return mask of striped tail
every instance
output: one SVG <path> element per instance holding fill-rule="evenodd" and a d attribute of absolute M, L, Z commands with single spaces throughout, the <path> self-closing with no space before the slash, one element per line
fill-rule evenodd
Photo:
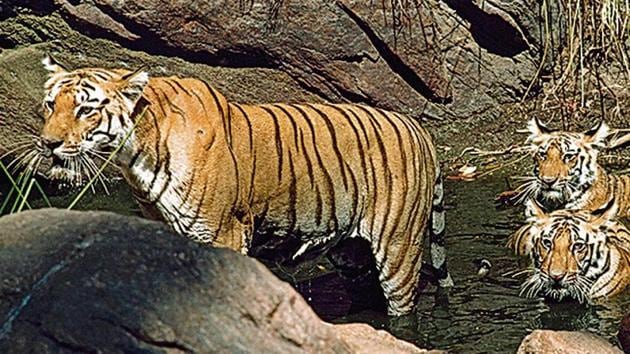
<path fill-rule="evenodd" d="M 430 221 L 429 235 L 431 264 L 436 278 L 440 287 L 452 287 L 454 284 L 447 268 L 445 241 L 445 222 L 444 199 L 444 191 L 441 171 L 438 164 L 432 207 L 432 211 Z"/>

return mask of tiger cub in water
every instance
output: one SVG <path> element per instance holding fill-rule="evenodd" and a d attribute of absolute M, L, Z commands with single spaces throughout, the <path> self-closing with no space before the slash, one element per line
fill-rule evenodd
<path fill-rule="evenodd" d="M 271 104 L 249 105 L 230 102 L 214 88 L 196 78 L 150 77 L 146 72 L 87 68 L 69 71 L 49 57 L 43 63 L 51 75 L 45 85 L 45 123 L 38 143 L 40 156 L 53 156 L 52 175 L 73 181 L 90 169 L 83 164 L 93 156 L 118 148 L 117 162 L 146 216 L 163 220 L 179 233 L 195 240 L 247 253 L 254 231 L 270 231 L 280 238 L 289 234 L 301 236 L 303 245 L 298 254 L 311 247 L 334 244 L 344 237 L 361 237 L 370 243 L 391 315 L 402 315 L 411 312 L 421 265 L 424 233 L 429 228 L 431 260 L 442 286 L 453 285 L 447 270 L 443 240 L 444 214 L 442 207 L 443 191 L 435 149 L 429 134 L 418 122 L 400 114 L 366 106 L 350 104 Z"/>
<path fill-rule="evenodd" d="M 527 140 L 531 145 L 535 165 L 533 178 L 518 189 L 521 194 L 518 199 L 525 200 L 530 197 L 535 199 L 540 206 L 547 211 L 562 209 L 588 210 L 592 211 L 601 208 L 612 199 L 617 204 L 618 212 L 620 217 L 630 216 L 630 176 L 608 174 L 597 162 L 598 153 L 605 147 L 605 140 L 609 134 L 609 127 L 603 121 L 589 131 L 582 133 L 562 131 L 554 131 L 541 124 L 537 119 L 532 119 L 528 124 L 529 136 Z"/>
<path fill-rule="evenodd" d="M 521 293 L 528 297 L 543 296 L 559 300 L 569 296 L 581 302 L 589 302 L 597 299 L 612 297 L 624 291 L 630 283 L 630 231 L 621 223 L 614 219 L 618 208 L 612 199 L 602 208 L 594 211 L 580 210 L 557 210 L 547 214 L 534 200 L 530 200 L 527 207 L 532 213 L 527 225 L 518 230 L 508 241 L 508 246 L 520 255 L 529 255 L 533 266 L 532 275 L 522 284 Z"/>

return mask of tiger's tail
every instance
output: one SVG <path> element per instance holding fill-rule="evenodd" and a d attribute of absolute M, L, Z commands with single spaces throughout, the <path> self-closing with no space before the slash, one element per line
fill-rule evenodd
<path fill-rule="evenodd" d="M 438 164 L 435 184 L 430 221 L 429 235 L 431 264 L 436 278 L 440 287 L 452 287 L 454 284 L 450 274 L 447 269 L 447 265 L 445 243 L 445 221 L 444 198 L 444 192 L 442 174 Z"/>

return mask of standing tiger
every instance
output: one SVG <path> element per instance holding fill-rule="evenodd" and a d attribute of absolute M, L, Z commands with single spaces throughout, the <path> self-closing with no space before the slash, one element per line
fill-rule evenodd
<path fill-rule="evenodd" d="M 45 85 L 45 121 L 38 146 L 42 156 L 52 156 L 54 165 L 49 174 L 76 182 L 88 169 L 81 164 L 92 155 L 120 147 L 116 160 L 146 216 L 163 220 L 179 233 L 197 241 L 247 253 L 254 231 L 273 232 L 275 236 L 298 235 L 303 243 L 296 256 L 313 246 L 322 244 L 331 245 L 345 237 L 361 237 L 369 242 L 379 270 L 379 278 L 387 300 L 389 315 L 403 315 L 411 311 L 418 281 L 425 230 L 430 223 L 430 256 L 441 286 L 453 284 L 447 271 L 443 239 L 444 217 L 442 206 L 443 193 L 436 153 L 429 135 L 419 123 L 399 114 L 361 105 L 339 104 L 273 104 L 251 105 L 232 103 L 205 82 L 193 78 L 149 77 L 145 71 L 107 70 L 99 68 L 86 68 L 68 71 L 48 56 L 42 63 L 51 74 Z"/>
<path fill-rule="evenodd" d="M 547 211 L 562 209 L 576 209 L 597 210 L 613 198 L 617 205 L 620 217 L 630 216 L 630 176 L 609 175 L 597 162 L 597 157 L 600 150 L 605 147 L 605 140 L 609 133 L 609 129 L 605 123 L 601 122 L 592 129 L 584 133 L 560 131 L 553 131 L 540 123 L 537 119 L 532 119 L 527 126 L 530 134 L 527 141 L 531 144 L 535 164 L 533 179 L 519 188 L 522 200 L 532 197 Z"/>
<path fill-rule="evenodd" d="M 582 302 L 611 297 L 621 293 L 630 285 L 630 230 L 614 218 L 618 208 L 612 199 L 600 209 L 593 211 L 564 209 L 547 213 L 533 200 L 529 200 L 528 207 L 532 214 L 528 224 L 511 236 L 507 245 L 521 255 L 529 255 L 533 264 L 532 275 L 522 284 L 521 293 L 529 297 L 540 295 L 560 300 L 566 297 L 570 297 Z"/>

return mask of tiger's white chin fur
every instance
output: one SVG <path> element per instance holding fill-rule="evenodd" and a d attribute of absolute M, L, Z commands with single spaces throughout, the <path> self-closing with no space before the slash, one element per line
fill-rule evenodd
<path fill-rule="evenodd" d="M 83 176 L 81 173 L 59 165 L 53 165 L 47 173 L 47 177 L 54 180 L 58 180 L 64 183 L 68 184 L 73 187 L 77 187 L 83 185 L 85 181 Z"/>

